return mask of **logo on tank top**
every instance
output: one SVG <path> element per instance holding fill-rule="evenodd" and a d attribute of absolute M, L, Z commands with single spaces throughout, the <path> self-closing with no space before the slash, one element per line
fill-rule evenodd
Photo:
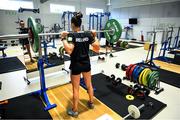
<path fill-rule="evenodd" d="M 76 42 L 85 42 L 89 41 L 88 37 L 84 37 L 86 38 L 76 38 Z"/>
<path fill-rule="evenodd" d="M 68 37 L 68 42 L 72 42 L 73 37 L 72 39 L 72 37 Z"/>

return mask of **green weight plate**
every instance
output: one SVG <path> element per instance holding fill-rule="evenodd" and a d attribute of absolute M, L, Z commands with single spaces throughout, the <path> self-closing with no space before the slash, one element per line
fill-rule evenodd
<path fill-rule="evenodd" d="M 62 55 L 64 54 L 64 47 L 62 45 L 59 49 L 59 54 Z"/>
<path fill-rule="evenodd" d="M 39 39 L 37 26 L 35 20 L 31 17 L 29 17 L 27 22 L 29 30 L 30 29 L 31 30 L 32 40 L 30 40 L 31 45 L 32 49 L 35 53 L 37 53 L 39 49 Z"/>
<path fill-rule="evenodd" d="M 112 32 L 105 32 L 105 36 L 106 40 L 110 42 L 111 43 L 117 42 L 121 36 L 122 32 L 122 28 L 118 21 L 114 19 L 109 19 L 111 20 L 108 20 L 105 26 L 105 30 L 115 30 Z"/>
<path fill-rule="evenodd" d="M 149 79 L 149 83 L 148 81 L 149 85 L 148 83 L 149 88 L 154 88 L 156 86 L 159 79 L 159 72 L 155 71 L 153 71 L 150 76 Z"/>
<path fill-rule="evenodd" d="M 36 23 L 38 31 L 38 33 L 44 32 L 43 31 L 43 26 L 40 24 L 38 24 Z"/>
<path fill-rule="evenodd" d="M 123 43 L 123 48 L 127 48 L 128 44 L 127 40 L 126 42 L 125 40 Z"/>

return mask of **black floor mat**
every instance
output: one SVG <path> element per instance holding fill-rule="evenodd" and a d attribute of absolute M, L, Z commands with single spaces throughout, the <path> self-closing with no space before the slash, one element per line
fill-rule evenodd
<path fill-rule="evenodd" d="M 176 51 L 173 50 L 168 52 L 170 54 L 176 54 L 180 53 L 180 51 Z"/>
<path fill-rule="evenodd" d="M 152 109 L 152 107 L 148 107 L 146 106 L 141 113 L 141 115 L 140 119 L 151 119 L 159 112 L 164 108 L 167 106 L 167 105 L 151 97 L 148 97 L 144 100 L 136 98 L 132 101 L 127 101 L 125 97 L 126 93 L 127 95 L 127 88 L 129 87 L 123 84 L 122 84 L 116 87 L 117 88 L 112 87 L 111 83 L 107 82 L 106 79 L 106 75 L 102 74 L 97 74 L 92 76 L 92 80 L 93 84 L 96 89 L 95 93 L 94 93 L 96 98 L 98 98 L 98 99 L 109 107 L 121 116 L 123 117 L 128 114 L 128 109 L 127 111 L 128 106 L 132 104 L 136 106 L 138 106 L 144 103 L 145 104 L 147 104 L 149 102 L 153 102 L 154 106 Z"/>
<path fill-rule="evenodd" d="M 52 118 L 48 111 L 45 111 L 44 108 L 43 102 L 41 100 L 39 96 L 36 96 L 28 94 L 29 95 L 25 95 L 8 100 L 8 104 L 6 104 L 0 105 L 0 112 L 2 119 L 52 119 Z"/>
<path fill-rule="evenodd" d="M 49 63 L 53 65 L 54 66 L 63 65 L 64 64 L 64 60 L 63 60 L 59 57 L 53 57 L 55 58 L 50 58 L 48 59 Z"/>
<path fill-rule="evenodd" d="M 69 61 L 70 59 L 70 57 L 66 55 L 64 55 L 64 61 Z"/>
<path fill-rule="evenodd" d="M 116 50 L 114 52 L 122 51 L 126 49 L 118 47 L 113 47 L 113 50 Z"/>
<path fill-rule="evenodd" d="M 180 62 L 176 60 L 175 62 L 174 58 L 164 57 L 168 60 L 164 62 L 167 62 L 175 64 L 180 65 Z M 164 61 L 162 60 L 158 57 L 156 57 L 155 60 Z"/>
<path fill-rule="evenodd" d="M 142 46 L 130 45 L 129 43 L 128 48 L 133 48 L 144 47 Z"/>
<path fill-rule="evenodd" d="M 113 47 L 114 52 L 122 51 L 126 49 L 118 47 Z M 104 48 L 107 47 L 105 46 L 107 45 L 104 45 L 100 47 Z"/>
<path fill-rule="evenodd" d="M 137 41 L 131 41 L 128 43 L 134 43 L 141 44 L 145 44 L 145 43 Z"/>
<path fill-rule="evenodd" d="M 105 53 L 99 52 L 101 53 L 97 53 L 91 50 L 89 50 L 89 55 L 90 57 L 94 56 L 103 55 Z"/>
<path fill-rule="evenodd" d="M 100 52 L 100 54 L 97 53 L 91 50 L 89 52 L 90 57 L 95 56 L 101 55 L 105 53 Z M 66 55 L 64 55 L 64 61 L 69 61 L 70 59 L 70 57 Z"/>
<path fill-rule="evenodd" d="M 180 74 L 173 72 L 162 69 L 159 69 L 160 75 L 160 81 L 168 84 L 176 87 L 180 88 Z"/>
<path fill-rule="evenodd" d="M 10 72 L 21 70 L 26 69 L 25 65 L 16 57 L 9 57 L 11 58 L 6 58 L 0 59 L 0 74 Z"/>

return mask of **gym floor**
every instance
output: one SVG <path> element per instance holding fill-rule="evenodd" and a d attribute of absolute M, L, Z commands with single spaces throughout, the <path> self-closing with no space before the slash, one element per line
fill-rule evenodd
<path fill-rule="evenodd" d="M 72 98 L 71 86 L 69 83 L 69 75 L 65 72 L 59 71 L 56 69 L 52 69 L 50 74 L 46 75 L 46 84 L 49 89 L 48 91 L 48 95 L 50 99 L 51 103 L 56 103 L 57 107 L 49 111 L 53 119 L 68 119 L 72 118 L 67 116 L 65 111 L 69 104 L 72 104 L 71 100 Z M 105 75 L 109 75 L 113 74 L 118 77 L 122 78 L 125 74 L 125 72 L 119 69 L 115 69 L 115 63 L 121 63 L 125 64 L 134 63 L 140 62 L 146 58 L 147 51 L 142 47 L 137 48 L 129 49 L 122 51 L 113 53 L 114 57 L 107 56 L 105 61 L 98 61 L 98 56 L 91 57 L 92 69 L 92 75 L 99 73 L 103 70 Z M 0 75 L 1 80 L 3 84 L 0 93 L 0 101 L 12 98 L 30 93 L 34 91 L 39 90 L 39 86 L 38 77 L 31 79 L 30 78 L 31 84 L 27 85 L 23 78 L 26 76 L 26 70 L 21 70 L 19 71 L 1 74 Z M 164 91 L 157 95 L 152 92 L 151 91 L 150 96 L 160 101 L 163 101 L 163 103 L 167 104 L 167 107 L 157 114 L 153 119 L 179 119 L 179 114 L 178 110 L 180 105 L 179 100 L 180 102 L 180 89 L 172 86 L 162 82 L 160 84 L 164 89 Z M 88 97 L 84 89 L 82 87 L 80 90 L 80 110 L 81 112 L 78 118 L 83 119 L 87 118 L 87 116 L 91 119 L 95 119 L 105 114 L 107 114 L 114 119 L 119 119 L 123 117 L 114 112 L 114 111 L 97 99 L 95 101 L 96 106 L 95 110 L 88 110 L 84 102 Z M 180 67 L 174 64 L 162 62 L 157 61 L 156 63 L 161 66 L 161 68 L 171 71 L 179 73 L 180 71 Z M 23 51 L 19 49 L 22 54 L 19 52 L 14 53 L 10 46 L 7 51 L 11 51 L 13 53 L 9 55 L 15 56 L 17 55 L 19 59 L 23 59 L 22 58 Z M 64 65 L 65 68 L 68 69 L 70 61 L 66 61 Z M 123 84 L 129 85 L 133 83 L 125 80 L 124 79 Z M 156 51 L 154 57 L 158 56 L 157 55 L 158 51 Z M 136 45 L 138 44 L 132 43 L 128 43 L 131 44 Z M 134 57 L 135 54 L 138 57 Z M 121 109 L 121 106 L 118 107 Z M 88 115 L 91 114 L 91 116 Z M 106 55 L 101 55 L 104 56 Z"/>
<path fill-rule="evenodd" d="M 179 37 L 180 31 L 180 0 L 63 0 L 1 0 L 0 9 L 0 119 L 39 119 L 68 120 L 122 120 L 128 114 L 130 105 L 137 106 L 129 111 L 133 113 L 126 119 L 132 119 L 140 111 L 139 119 L 168 120 L 180 120 L 179 110 L 180 110 L 180 48 L 180 41 Z M 67 114 L 67 110 L 73 106 L 73 94 L 72 85 L 70 79 L 70 56 L 64 51 L 63 44 L 58 35 L 63 31 L 73 31 L 71 27 L 71 18 L 79 11 L 83 13 L 81 28 L 83 31 L 95 29 L 97 31 L 110 30 L 104 34 L 97 32 L 97 38 L 99 38 L 100 48 L 99 53 L 95 52 L 95 47 L 91 46 L 89 53 L 91 65 L 92 83 L 95 89 L 94 94 L 94 109 L 89 109 L 87 105 L 89 98 L 87 91 L 81 83 L 79 93 L 78 116 L 72 117 Z M 34 62 L 32 61 L 27 53 L 27 49 L 23 50 L 20 40 L 11 36 L 6 40 L 3 36 L 5 35 L 22 33 L 21 26 L 23 20 L 26 28 L 35 26 L 36 32 L 44 34 L 47 33 L 54 33 L 54 35 L 46 35 L 40 38 L 45 40 L 49 46 L 45 47 L 45 44 L 41 44 L 41 48 L 36 54 L 31 48 L 31 52 Z M 144 71 L 147 66 L 129 70 L 133 75 L 130 80 L 124 79 L 126 72 L 121 69 L 122 64 L 128 65 L 143 62 L 147 62 L 150 58 L 152 51 L 152 44 L 154 47 L 153 62 L 161 68 L 156 71 L 158 78 L 153 79 L 155 75 L 150 74 L 146 71 Z M 140 82 L 133 83 L 135 76 L 143 83 L 144 81 L 152 84 L 152 81 L 158 79 L 160 84 L 155 85 L 164 89 L 158 94 L 148 86 L 143 86 Z M 42 55 L 48 57 L 44 61 L 43 67 L 45 80 L 39 79 L 43 76 L 38 67 L 38 59 L 40 50 L 42 50 Z M 50 103 L 58 105 L 50 110 L 45 110 L 47 101 L 43 100 L 43 95 L 36 94 L 40 91 L 46 93 Z M 121 78 L 122 82 L 115 86 L 113 80 L 107 78 L 113 75 L 117 78 Z M 166 62 L 159 59 L 164 49 L 166 58 L 173 61 Z M 108 55 L 106 49 L 107 40 L 113 42 L 112 51 L 108 47 Z M 128 100 L 127 95 L 132 95 L 133 100 Z M 139 110 L 136 107 L 143 105 L 145 106 Z M 120 68 L 115 68 L 117 63 L 120 63 Z M 150 94 L 146 95 L 146 91 L 150 90 Z M 148 67 L 154 72 L 154 67 Z M 45 55 L 45 48 L 47 48 L 47 55 Z M 43 82 L 46 84 L 43 89 Z M 110 38 L 105 34 L 110 34 Z M 3 54 L 3 50 L 8 55 Z M 37 44 L 37 38 L 34 44 Z M 140 87 L 136 89 L 135 85 Z M 36 33 L 31 29 L 33 34 Z M 63 53 L 63 59 L 61 58 Z"/>

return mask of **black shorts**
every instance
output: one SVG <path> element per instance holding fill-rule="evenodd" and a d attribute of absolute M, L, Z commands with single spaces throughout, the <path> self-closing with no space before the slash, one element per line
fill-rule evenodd
<path fill-rule="evenodd" d="M 90 63 L 86 64 L 82 64 L 80 63 L 72 64 L 72 62 L 69 68 L 71 71 L 72 76 L 73 75 L 77 75 L 83 72 L 89 72 L 91 70 L 91 66 Z"/>
<path fill-rule="evenodd" d="M 106 40 L 106 46 L 113 46 L 113 43 L 111 43 Z"/>
<path fill-rule="evenodd" d="M 24 46 L 24 45 L 28 45 L 29 44 L 29 40 L 27 38 L 25 39 L 20 39 L 20 43 Z"/>

